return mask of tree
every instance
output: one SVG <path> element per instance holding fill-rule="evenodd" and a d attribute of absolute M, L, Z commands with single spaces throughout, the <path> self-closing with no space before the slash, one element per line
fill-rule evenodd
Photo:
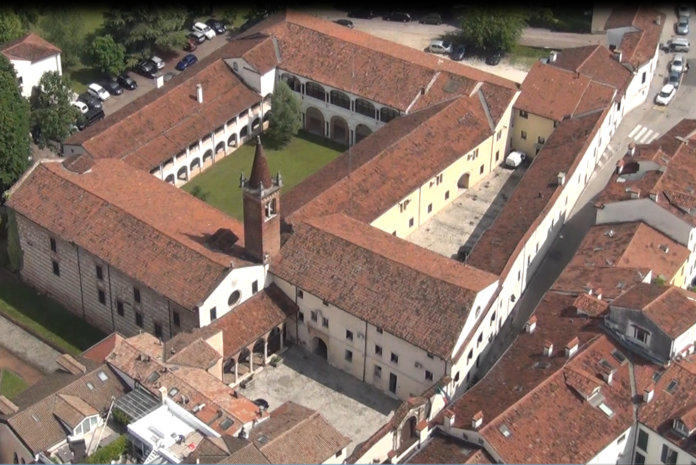
<path fill-rule="evenodd" d="M 179 49 L 187 43 L 186 32 L 184 27 L 189 13 L 185 8 L 175 7 L 159 9 L 146 5 L 125 9 L 111 9 L 104 13 L 104 26 L 106 31 L 111 34 L 116 42 L 124 44 L 129 54 L 150 55 L 157 49 Z"/>
<path fill-rule="evenodd" d="M 30 115 L 29 102 L 22 96 L 14 67 L 5 56 L 0 55 L 0 126 L 2 130 L 0 134 L 0 187 L 3 191 L 10 187 L 28 167 L 28 159 L 31 153 L 30 144 Z"/>
<path fill-rule="evenodd" d="M 271 99 L 271 105 L 272 109 L 268 115 L 269 127 L 267 134 L 270 142 L 277 148 L 281 148 L 288 144 L 294 135 L 296 135 L 301 127 L 301 115 L 300 104 L 293 92 L 287 84 L 282 80 L 277 83 Z"/>
<path fill-rule="evenodd" d="M 38 25 L 40 17 L 40 13 L 39 8 L 32 5 L 18 5 L 13 9 L 21 21 L 22 25 L 25 30 L 29 30 L 33 26 Z"/>
<path fill-rule="evenodd" d="M 513 49 L 521 37 L 523 30 L 526 27 L 530 12 L 509 6 L 504 8 L 494 7 L 473 7 L 467 8 L 464 14 L 460 19 L 461 33 L 462 39 L 469 45 L 480 50 L 491 50 L 500 49 L 504 51 L 509 51 Z"/>
<path fill-rule="evenodd" d="M 61 76 L 56 72 L 52 71 L 43 74 L 38 84 L 33 90 L 31 100 L 31 122 L 34 127 L 38 146 L 42 149 L 46 147 L 53 148 L 49 141 L 62 142 L 71 134 L 73 127 L 81 115 L 80 111 L 71 104 L 71 98 L 72 92 L 69 79 L 65 76 Z"/>
<path fill-rule="evenodd" d="M 4 6 L 0 11 L 0 43 L 3 43 L 14 40 L 22 36 L 25 32 L 25 28 L 22 23 L 21 19 L 15 12 Z"/>
<path fill-rule="evenodd" d="M 40 25 L 45 34 L 45 39 L 54 44 L 62 50 L 61 58 L 64 66 L 68 68 L 77 66 L 80 62 L 81 57 L 86 45 L 83 19 L 80 14 L 68 9 L 63 9 L 59 10 L 53 10 L 41 19 Z"/>
<path fill-rule="evenodd" d="M 222 13 L 222 20 L 228 24 L 228 25 L 232 25 L 237 18 L 238 16 L 238 9 L 234 7 L 227 7 Z"/>
<path fill-rule="evenodd" d="M 115 42 L 112 36 L 108 34 L 104 36 L 96 37 L 92 43 L 90 49 L 90 56 L 93 66 L 97 68 L 103 73 L 114 77 L 121 73 L 125 68 L 125 63 L 126 51 L 124 46 Z"/>

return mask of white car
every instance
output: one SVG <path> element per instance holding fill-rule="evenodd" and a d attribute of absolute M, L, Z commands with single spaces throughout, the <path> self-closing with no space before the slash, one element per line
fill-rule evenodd
<path fill-rule="evenodd" d="M 526 154 L 522 152 L 518 151 L 512 151 L 507 157 L 505 161 L 506 166 L 513 168 L 519 167 L 526 158 Z"/>
<path fill-rule="evenodd" d="M 673 60 L 671 64 L 670 71 L 681 73 L 684 71 L 685 65 L 685 59 L 683 55 L 676 55 Z"/>
<path fill-rule="evenodd" d="M 655 100 L 656 104 L 661 105 L 668 105 L 674 97 L 676 90 L 675 86 L 671 84 L 667 84 L 661 89 Z"/>
<path fill-rule="evenodd" d="M 164 60 L 156 56 L 152 56 L 149 60 L 151 62 L 155 64 L 158 70 L 160 70 L 164 68 L 165 64 Z"/>
<path fill-rule="evenodd" d="M 107 100 L 111 95 L 101 86 L 94 83 L 89 85 L 87 90 L 89 94 L 102 101 Z"/>
<path fill-rule="evenodd" d="M 193 25 L 193 30 L 199 32 L 203 33 L 208 39 L 213 39 L 216 35 L 215 31 L 205 24 L 200 22 L 198 22 Z"/>
<path fill-rule="evenodd" d="M 76 108 L 83 114 L 87 113 L 88 109 L 89 109 L 87 105 L 83 102 L 79 101 L 73 101 L 71 105 Z"/>
<path fill-rule="evenodd" d="M 447 54 L 452 53 L 453 48 L 451 44 L 447 42 L 439 40 L 434 40 L 429 44 L 428 50 L 430 53 Z"/>

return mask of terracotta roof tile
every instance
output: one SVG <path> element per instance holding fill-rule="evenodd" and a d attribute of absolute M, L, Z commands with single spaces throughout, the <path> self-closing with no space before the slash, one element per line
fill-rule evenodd
<path fill-rule="evenodd" d="M 439 430 L 436 430 L 424 446 L 423 444 L 421 448 L 404 463 L 423 464 L 466 464 L 470 463 L 483 464 L 494 464 L 495 462 L 490 459 L 485 451 L 479 447 L 462 440 L 450 436 Z"/>
<path fill-rule="evenodd" d="M 608 49 L 600 45 L 564 49 L 558 56 L 558 57 L 551 65 L 586 75 L 593 81 L 614 87 L 621 96 L 623 93 L 632 80 L 633 75 L 627 68 L 619 63 Z"/>
<path fill-rule="evenodd" d="M 253 160 L 250 176 L 248 182 L 248 186 L 253 189 L 265 188 L 266 189 L 270 188 L 272 184 L 268 163 L 263 146 L 261 142 L 260 136 L 257 136 L 254 159 Z"/>
<path fill-rule="evenodd" d="M 334 215 L 298 225 L 294 234 L 283 247 L 279 256 L 271 264 L 271 273 L 388 332 L 444 359 L 449 359 L 473 304 L 477 292 L 497 281 L 494 276 L 472 269 L 342 215 Z"/>
<path fill-rule="evenodd" d="M 150 174 L 135 169 L 120 160 L 101 160 L 83 175 L 70 172 L 59 163 L 52 162 L 40 163 L 15 187 L 8 202 L 9 207 L 65 240 L 76 244 L 185 308 L 192 309 L 200 304 L 220 278 L 226 273 L 230 265 L 241 266 L 250 263 L 243 259 L 243 229 L 240 223 L 180 190 L 158 180 Z M 227 230 L 240 239 L 231 250 L 218 251 L 205 245 L 217 232 Z M 62 208 L 67 204 L 72 206 L 68 209 Z"/>
<path fill-rule="evenodd" d="M 113 349 L 118 341 L 122 340 L 123 338 L 119 333 L 113 333 L 82 353 L 82 357 L 84 357 L 98 363 L 103 363 L 106 357 Z"/>
<path fill-rule="evenodd" d="M 577 310 L 582 312 L 591 317 L 597 317 L 603 315 L 608 309 L 609 304 L 607 302 L 596 297 L 585 293 L 578 296 L 573 303 L 573 305 Z"/>
<path fill-rule="evenodd" d="M 536 157 L 491 227 L 482 236 L 474 247 L 466 262 L 472 266 L 499 276 L 504 276 L 508 271 L 516 256 L 516 250 L 524 245 L 525 239 L 533 232 L 533 228 L 542 220 L 555 201 L 561 196 L 562 188 L 557 185 L 557 177 L 560 172 L 566 173 L 566 179 L 570 179 L 600 124 L 602 114 L 598 112 L 579 118 L 570 119 L 562 122 L 551 135 L 542 149 Z"/>
<path fill-rule="evenodd" d="M 615 8 L 607 21 L 605 30 L 634 27 L 636 31 L 625 33 L 619 48 L 623 54 L 622 61 L 628 63 L 637 68 L 648 62 L 655 55 L 666 20 L 665 14 L 655 9 L 638 5 Z M 660 18 L 659 25 L 655 18 Z"/>
<path fill-rule="evenodd" d="M 29 33 L 13 41 L 8 42 L 0 46 L 0 51 L 10 60 L 25 60 L 34 63 L 61 53 L 59 48 L 33 33 Z"/>
<path fill-rule="evenodd" d="M 223 356 L 212 347 L 204 341 L 199 339 L 167 359 L 167 362 L 173 364 L 187 366 L 204 370 L 209 369 Z"/>
<path fill-rule="evenodd" d="M 579 102 L 575 110 L 574 114 L 579 115 L 599 109 L 606 108 L 608 104 L 613 100 L 617 92 L 616 89 L 608 85 L 592 81 L 589 85 L 582 98 Z"/>
<path fill-rule="evenodd" d="M 248 465 L 269 464 L 273 463 L 266 458 L 260 450 L 252 444 L 250 443 L 243 448 L 236 451 L 229 456 L 224 458 L 216 463 L 223 464 Z"/>
<path fill-rule="evenodd" d="M 604 266 L 587 266 L 581 265 L 577 266 L 569 265 L 564 269 L 551 288 L 554 292 L 569 293 L 576 295 L 585 293 L 596 288 L 601 287 L 603 291 L 603 299 L 614 299 L 624 292 L 634 284 L 642 282 L 649 274 L 651 270 L 648 268 L 641 269 L 629 268 L 619 268 Z"/>

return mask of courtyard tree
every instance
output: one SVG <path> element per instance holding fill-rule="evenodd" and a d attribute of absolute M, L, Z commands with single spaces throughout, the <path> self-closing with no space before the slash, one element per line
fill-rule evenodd
<path fill-rule="evenodd" d="M 45 34 L 44 38 L 55 45 L 60 48 L 62 52 L 61 56 L 64 68 L 71 68 L 78 65 L 86 46 L 86 36 L 84 28 L 84 21 L 81 15 L 77 12 L 65 8 L 52 10 L 41 19 L 40 23 L 41 29 Z"/>
<path fill-rule="evenodd" d="M 4 192 L 15 182 L 28 166 L 28 159 L 31 153 L 30 144 L 30 111 L 28 101 L 22 96 L 17 77 L 14 67 L 5 56 L 0 55 L 0 126 L 2 130 L 0 134 L 0 187 Z"/>
<path fill-rule="evenodd" d="M 0 43 L 3 43 L 14 40 L 22 36 L 25 32 L 25 28 L 19 15 L 18 15 L 8 7 L 4 7 L 0 9 Z"/>
<path fill-rule="evenodd" d="M 297 98 L 286 82 L 281 80 L 275 87 L 275 91 L 271 98 L 271 105 L 272 109 L 269 114 L 269 128 L 267 134 L 269 141 L 277 148 L 281 148 L 287 145 L 297 133 L 301 127 L 301 113 L 300 104 Z"/>
<path fill-rule="evenodd" d="M 96 37 L 93 41 L 90 47 L 90 57 L 93 65 L 103 73 L 112 77 L 116 76 L 126 69 L 126 52 L 125 48 L 122 44 L 116 43 L 111 35 L 107 34 L 108 35 Z"/>
<path fill-rule="evenodd" d="M 499 50 L 509 51 L 513 49 L 519 40 L 530 16 L 534 12 L 511 6 L 501 7 L 471 6 L 464 11 L 463 16 L 459 18 L 461 30 L 461 37 L 465 43 L 479 50 Z"/>
<path fill-rule="evenodd" d="M 33 127 L 37 144 L 42 149 L 47 147 L 54 149 L 50 141 L 61 142 L 68 137 L 81 114 L 72 104 L 70 82 L 66 76 L 61 76 L 56 72 L 52 71 L 44 74 L 41 78 L 38 85 L 34 87 L 31 98 L 31 123 Z"/>
<path fill-rule="evenodd" d="M 158 9 L 150 5 L 141 5 L 122 9 L 116 8 L 108 10 L 104 15 L 104 28 L 114 39 L 118 43 L 124 44 L 129 54 L 143 56 L 152 54 L 156 49 L 178 49 L 184 46 L 187 42 L 185 26 L 189 13 L 186 8 L 174 7 Z"/>

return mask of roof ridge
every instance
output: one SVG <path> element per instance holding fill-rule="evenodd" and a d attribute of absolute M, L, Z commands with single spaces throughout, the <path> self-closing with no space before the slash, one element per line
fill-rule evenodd
<path fill-rule="evenodd" d="M 577 68 L 578 72 L 596 52 L 601 46 L 598 44 L 594 46 L 594 50 L 579 64 Z M 586 47 L 592 47 L 592 45 L 590 45 Z"/>
<path fill-rule="evenodd" d="M 302 419 L 291 427 L 286 429 L 276 436 L 270 439 L 268 443 L 261 447 L 269 446 L 274 441 L 278 440 L 293 431 L 297 428 L 302 425 L 306 422 L 320 415 L 320 413 L 314 409 L 310 409 L 294 402 L 288 401 L 295 405 L 297 405 L 308 410 L 312 411 L 313 413 L 307 417 Z M 271 411 L 271 413 L 271 419 L 273 416 Z M 258 449 L 261 450 L 261 448 Z"/>

